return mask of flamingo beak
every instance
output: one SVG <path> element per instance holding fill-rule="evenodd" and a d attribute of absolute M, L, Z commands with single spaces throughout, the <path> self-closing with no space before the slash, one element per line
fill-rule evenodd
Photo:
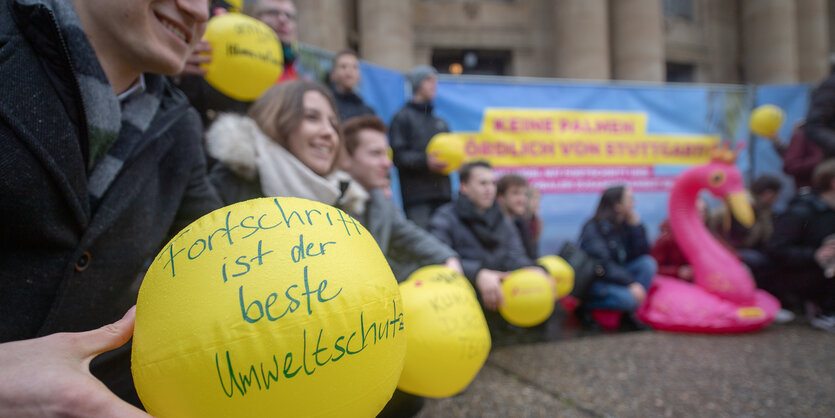
<path fill-rule="evenodd" d="M 754 222 L 754 215 L 753 210 L 745 193 L 741 191 L 728 194 L 726 197 L 726 201 L 735 219 L 747 228 L 752 226 Z"/>

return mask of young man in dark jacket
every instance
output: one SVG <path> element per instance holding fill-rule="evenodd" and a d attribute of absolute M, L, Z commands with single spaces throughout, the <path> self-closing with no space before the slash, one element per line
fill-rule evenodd
<path fill-rule="evenodd" d="M 496 186 L 493 180 L 492 167 L 486 161 L 476 161 L 462 166 L 460 170 L 461 187 L 458 199 L 439 208 L 429 222 L 429 232 L 448 245 L 459 254 L 465 276 L 474 284 L 485 307 L 490 310 L 495 310 L 504 303 L 500 282 L 512 271 L 520 268 L 535 266 L 535 262 L 528 257 L 513 223 L 508 217 L 504 216 L 495 200 L 496 194 Z"/>
<path fill-rule="evenodd" d="M 390 126 L 389 136 L 395 165 L 398 169 L 404 208 L 407 217 L 418 225 L 425 228 L 432 214 L 437 208 L 451 200 L 451 184 L 448 176 L 442 173 L 447 165 L 434 156 L 425 154 L 427 145 L 436 134 L 449 131 L 447 123 L 433 114 L 432 101 L 436 98 L 437 84 L 437 73 L 432 67 L 420 66 L 410 71 L 406 76 L 413 88 L 413 98 L 394 117 Z"/>
<path fill-rule="evenodd" d="M 198 117 L 180 92 L 172 88 L 161 74 L 177 73 L 203 34 L 207 20 L 208 0 L 112 0 L 104 3 L 91 0 L 1 0 L 0 5 L 0 101 L 0 261 L 0 380 L 0 416 L 38 416 L 135 417 L 148 415 L 120 400 L 109 389 L 136 403 L 129 367 L 129 349 L 108 353 L 93 360 L 93 377 L 86 368 L 93 356 L 123 345 L 131 337 L 137 278 L 169 235 L 221 204 L 206 178 Z"/>
<path fill-rule="evenodd" d="M 835 232 L 835 159 L 830 159 L 820 164 L 813 173 L 812 184 L 815 191 L 810 193 L 801 193 L 793 199 L 786 211 L 775 219 L 774 231 L 767 245 L 767 251 L 778 271 L 768 290 L 787 303 L 792 301 L 786 297 L 794 296 L 818 306 L 822 311 L 822 315 L 813 319 L 813 325 L 817 324 L 831 331 L 835 331 L 835 278 L 825 276 L 825 267 L 835 260 L 835 241 L 831 238 Z"/>

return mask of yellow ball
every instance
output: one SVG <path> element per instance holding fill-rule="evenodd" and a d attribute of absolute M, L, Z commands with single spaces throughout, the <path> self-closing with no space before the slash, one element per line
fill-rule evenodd
<path fill-rule="evenodd" d="M 368 231 L 342 211 L 320 203 L 294 198 L 264 198 L 243 202 L 214 211 L 189 225 L 164 247 L 150 266 L 139 292 L 132 352 L 132 370 L 137 392 L 148 412 L 158 417 L 247 417 L 268 416 L 367 417 L 376 415 L 390 399 L 399 378 L 406 348 L 403 308 L 397 283 L 380 249 Z"/>
<path fill-rule="evenodd" d="M 774 105 L 766 104 L 767 105 L 762 105 L 754 109 L 751 114 L 749 124 L 750 129 L 754 134 L 765 137 L 772 137 L 777 133 L 783 123 L 784 113 L 782 109 Z"/>
<path fill-rule="evenodd" d="M 505 301 L 504 306 L 499 306 L 499 312 L 505 320 L 512 324 L 522 327 L 529 327 L 537 325 L 548 319 L 553 311 L 554 307 L 554 292 L 550 282 L 543 274 L 526 269 L 519 269 L 507 276 L 501 285 Z"/>
<path fill-rule="evenodd" d="M 574 269 L 561 257 L 554 255 L 542 256 L 537 260 L 537 264 L 541 266 L 547 271 L 550 276 L 554 278 L 556 285 L 556 292 L 557 298 L 562 298 L 566 296 L 573 290 L 574 284 Z"/>
<path fill-rule="evenodd" d="M 456 170 L 462 165 L 465 157 L 465 141 L 458 135 L 450 133 L 439 133 L 432 138 L 427 145 L 426 150 L 427 155 L 435 154 L 438 159 L 448 164 L 442 172 L 447 175 Z"/>
<path fill-rule="evenodd" d="M 226 0 L 230 5 L 229 11 L 232 12 L 241 12 L 243 0 Z"/>
<path fill-rule="evenodd" d="M 444 266 L 427 266 L 416 271 L 404 282 L 400 284 L 403 301 L 403 311 L 409 328 L 407 350 L 402 374 L 397 387 L 402 391 L 426 397 L 447 397 L 457 394 L 471 382 L 485 362 L 491 348 L 491 340 L 487 324 L 473 288 L 464 276 Z"/>
<path fill-rule="evenodd" d="M 283 55 L 281 45 L 275 32 L 265 24 L 251 17 L 236 13 L 228 13 L 216 16 L 209 20 L 204 38 L 212 46 L 211 61 L 201 66 L 208 71 L 205 77 L 206 81 L 222 93 L 234 99 L 242 101 L 253 101 L 277 81 L 283 70 Z"/>

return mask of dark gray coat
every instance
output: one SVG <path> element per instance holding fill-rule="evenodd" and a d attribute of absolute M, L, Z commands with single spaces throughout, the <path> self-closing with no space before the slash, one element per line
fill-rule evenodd
<path fill-rule="evenodd" d="M 505 216 L 498 227 L 497 236 L 505 237 L 493 250 L 484 247 L 473 232 L 461 219 L 455 212 L 455 201 L 439 207 L 431 218 L 428 228 L 430 233 L 449 246 L 459 254 L 464 273 L 470 281 L 475 282 L 478 271 L 484 268 L 500 271 L 510 271 L 529 266 L 534 266 L 535 262 L 528 257 L 517 231 L 511 220 Z M 460 195 L 459 199 L 467 198 Z"/>
<path fill-rule="evenodd" d="M 408 102 L 392 119 L 389 131 L 390 142 L 393 152 L 393 161 L 398 170 L 403 201 L 405 205 L 423 203 L 435 201 L 449 201 L 451 197 L 451 184 L 448 176 L 430 171 L 427 164 L 426 148 L 429 142 L 436 134 L 450 131 L 447 123 L 433 114 L 433 106 L 429 103 Z"/>
<path fill-rule="evenodd" d="M 398 281 L 404 281 L 416 269 L 422 266 L 434 264 L 441 264 L 450 257 L 457 257 L 457 253 L 448 246 L 406 218 L 378 188 L 370 192 L 370 199 L 367 205 L 366 213 L 360 217 L 362 223 L 375 239 L 389 262 L 393 272 Z"/>
<path fill-rule="evenodd" d="M 0 4 L 0 153 L 0 309 L 0 342 L 30 338 L 61 331 L 84 331 L 118 320 L 136 300 L 136 288 L 131 286 L 170 234 L 212 209 L 220 207 L 220 202 L 206 178 L 199 119 L 180 92 L 170 87 L 163 89 L 160 106 L 140 145 L 102 198 L 97 211 L 91 212 L 84 154 L 88 134 L 78 86 L 51 13 L 45 7 L 16 5 L 14 0 L 3 0 Z"/>

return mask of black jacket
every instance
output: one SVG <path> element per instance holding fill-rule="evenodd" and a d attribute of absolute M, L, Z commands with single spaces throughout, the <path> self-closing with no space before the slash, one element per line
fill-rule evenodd
<path fill-rule="evenodd" d="M 496 246 L 492 248 L 488 248 L 482 243 L 474 232 L 456 212 L 456 201 L 443 205 L 436 210 L 429 222 L 428 231 L 458 253 L 465 275 L 470 281 L 475 282 L 478 271 L 484 268 L 500 271 L 509 271 L 528 266 L 532 266 L 536 263 L 528 257 L 513 223 L 509 218 L 501 216 L 500 221 L 489 227 L 494 228 L 494 235 L 501 238 Z M 461 195 L 458 199 L 467 199 Z"/>
<path fill-rule="evenodd" d="M 62 331 L 86 331 L 119 319 L 136 300 L 135 281 L 141 276 L 146 262 L 154 256 L 170 234 L 221 205 L 206 177 L 199 118 L 181 93 L 167 84 L 160 96 L 161 103 L 143 139 L 102 198 L 96 211 L 91 212 L 84 152 L 87 134 L 84 110 L 67 53 L 51 10 L 42 5 L 23 5 L 14 0 L 3 0 L 0 4 L 0 164 L 0 315 L 0 342 L 31 338 Z"/>
<path fill-rule="evenodd" d="M 389 138 L 393 153 L 394 163 L 398 169 L 403 200 L 405 205 L 434 201 L 449 201 L 451 197 L 451 186 L 449 177 L 429 170 L 427 165 L 426 146 L 434 135 L 443 132 L 450 132 L 446 122 L 432 114 L 433 106 L 429 103 L 421 103 L 409 102 L 399 110 L 392 120 L 389 130 Z"/>
<path fill-rule="evenodd" d="M 806 139 L 815 144 L 821 148 L 826 158 L 835 157 L 835 74 L 831 74 L 811 93 L 811 100 L 804 127 Z"/>
<path fill-rule="evenodd" d="M 646 235 L 644 225 L 632 226 L 625 224 L 618 228 L 608 221 L 598 221 L 591 219 L 585 223 L 582 229 L 579 241 L 580 247 L 587 253 L 602 263 L 606 274 L 600 279 L 623 285 L 628 285 L 636 281 L 626 269 L 624 265 L 642 255 L 648 254 L 650 249 Z"/>
<path fill-rule="evenodd" d="M 835 209 L 824 202 L 815 194 L 807 193 L 796 196 L 790 203 L 786 211 L 775 218 L 774 231 L 767 245 L 767 253 L 781 270 L 786 270 L 790 272 L 790 277 L 796 277 L 819 278 L 823 277 L 823 271 L 814 259 L 814 253 L 819 248 L 826 237 L 835 233 Z"/>
<path fill-rule="evenodd" d="M 376 115 L 375 111 L 364 102 L 362 98 L 353 92 L 341 93 L 332 88 L 332 89 L 340 120 L 344 122 L 346 120 L 353 117 L 364 115 Z"/>

